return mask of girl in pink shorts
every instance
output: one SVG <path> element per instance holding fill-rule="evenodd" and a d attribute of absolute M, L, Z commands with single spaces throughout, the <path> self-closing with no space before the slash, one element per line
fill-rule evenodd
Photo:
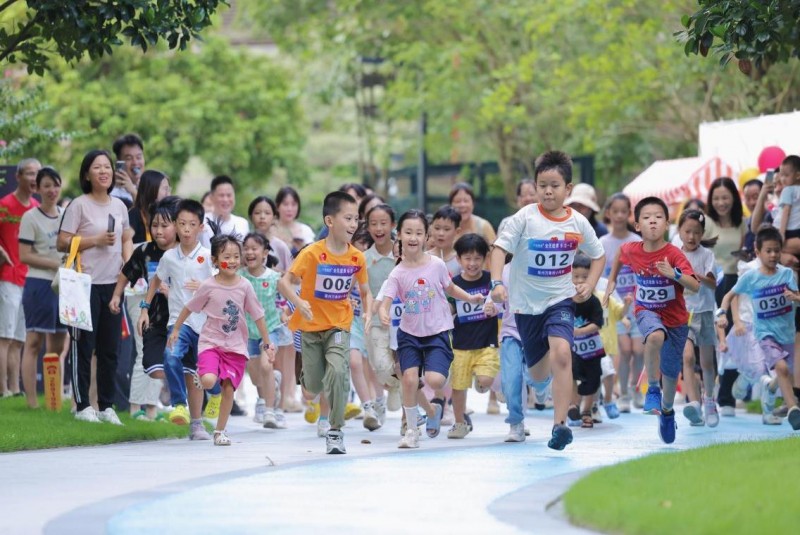
<path fill-rule="evenodd" d="M 179 316 L 167 344 L 171 347 L 176 340 L 181 326 L 191 313 L 205 313 L 207 318 L 201 331 L 198 344 L 198 373 L 200 385 L 205 389 L 212 389 L 218 380 L 222 389 L 222 399 L 214 435 L 214 445 L 225 446 L 232 444 L 224 429 L 233 405 L 234 393 L 244 376 L 248 357 L 248 332 L 245 317 L 248 313 L 254 321 L 262 340 L 262 357 L 274 362 L 275 348 L 270 342 L 264 318 L 264 311 L 250 283 L 238 275 L 237 270 L 241 267 L 242 247 L 235 237 L 227 235 L 213 237 L 211 244 L 212 263 L 218 270 L 217 275 L 202 282 Z"/>

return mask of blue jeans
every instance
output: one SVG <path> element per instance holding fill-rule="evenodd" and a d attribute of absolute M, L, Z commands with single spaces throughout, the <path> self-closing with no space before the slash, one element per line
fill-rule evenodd
<path fill-rule="evenodd" d="M 183 324 L 179 336 L 172 348 L 165 347 L 164 354 L 164 370 L 170 392 L 172 406 L 187 405 L 187 391 L 184 377 L 185 373 L 195 373 L 197 368 L 197 351 L 199 336 L 192 328 Z M 174 326 L 168 326 L 167 335 L 169 337 Z"/>
<path fill-rule="evenodd" d="M 528 382 L 523 349 L 521 342 L 513 337 L 507 336 L 502 339 L 500 350 L 500 357 L 501 363 L 500 367 L 502 391 L 505 397 L 509 414 L 505 422 L 512 425 L 520 423 L 524 420 L 524 412 L 522 404 L 524 383 Z"/>

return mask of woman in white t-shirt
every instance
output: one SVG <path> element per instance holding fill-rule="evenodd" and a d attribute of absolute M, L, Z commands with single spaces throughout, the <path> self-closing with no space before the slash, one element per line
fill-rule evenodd
<path fill-rule="evenodd" d="M 58 206 L 62 183 L 60 175 L 51 167 L 44 167 L 38 171 L 36 178 L 37 190 L 42 200 L 41 205 L 25 213 L 21 218 L 19 238 L 20 261 L 29 267 L 22 298 L 27 332 L 22 362 L 22 378 L 28 406 L 32 408 L 38 408 L 36 381 L 38 359 L 44 341 L 46 353 L 62 354 L 66 337 L 66 327 L 58 321 L 58 295 L 52 291 L 52 282 L 60 265 L 60 255 L 56 248 L 56 238 L 62 209 Z"/>
<path fill-rule="evenodd" d="M 301 204 L 300 197 L 297 191 L 290 186 L 285 186 L 278 191 L 275 200 L 278 210 L 278 217 L 275 226 L 275 235 L 289 245 L 293 255 L 296 255 L 301 248 L 315 241 L 315 235 L 311 227 L 297 220 L 301 212 Z"/>

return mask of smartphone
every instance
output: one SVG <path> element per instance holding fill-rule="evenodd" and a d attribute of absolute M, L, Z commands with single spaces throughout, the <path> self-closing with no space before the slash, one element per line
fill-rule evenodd
<path fill-rule="evenodd" d="M 772 184 L 774 181 L 775 169 L 770 169 L 772 170 L 768 170 L 766 174 L 764 183 L 767 185 Z"/>
<path fill-rule="evenodd" d="M 113 215 L 109 214 L 108 219 L 108 231 L 109 233 L 113 233 L 115 229 L 115 219 Z"/>
<path fill-rule="evenodd" d="M 125 170 L 126 164 L 124 161 L 116 161 L 115 166 L 116 170 L 119 171 Z"/>

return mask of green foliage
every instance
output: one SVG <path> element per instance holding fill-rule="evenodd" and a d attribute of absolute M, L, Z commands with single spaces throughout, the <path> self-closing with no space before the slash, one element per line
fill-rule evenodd
<path fill-rule="evenodd" d="M 0 62 L 25 63 L 29 72 L 41 75 L 53 65 L 54 58 L 60 57 L 70 62 L 80 60 L 85 54 L 94 60 L 113 53 L 113 48 L 123 44 L 123 37 L 132 45 L 145 51 L 161 42 L 166 42 L 170 49 L 185 49 L 191 39 L 197 39 L 201 31 L 211 24 L 212 16 L 221 5 L 228 3 L 223 0 L 118 0 L 112 2 L 65 1 L 61 0 L 27 0 L 24 4 L 18 0 L 8 0 L 0 4 Z"/>
<path fill-rule="evenodd" d="M 74 177 L 82 155 L 88 150 L 99 147 L 109 148 L 116 137 L 127 132 L 137 132 L 144 140 L 148 167 L 163 170 L 176 182 L 188 159 L 193 156 L 201 158 L 215 174 L 228 174 L 236 179 L 240 200 L 259 192 L 276 169 L 282 169 L 294 180 L 303 180 L 305 172 L 301 151 L 304 141 L 303 118 L 289 73 L 266 57 L 235 50 L 223 40 L 212 39 L 197 50 L 176 54 L 165 51 L 151 51 L 145 56 L 130 48 L 122 48 L 111 58 L 107 57 L 56 70 L 45 81 L 45 94 L 54 107 L 53 122 L 65 129 L 84 132 L 67 147 L 41 146 L 42 153 L 70 171 L 67 176 Z"/>
<path fill-rule="evenodd" d="M 683 15 L 681 21 L 685 29 L 677 34 L 684 42 L 684 53 L 707 56 L 710 50 L 719 56 L 721 66 L 734 59 L 738 60 L 739 69 L 747 76 L 760 77 L 774 64 L 800 58 L 800 28 L 797 23 L 800 18 L 800 0 L 697 0 L 700 8 L 691 15 Z"/>

